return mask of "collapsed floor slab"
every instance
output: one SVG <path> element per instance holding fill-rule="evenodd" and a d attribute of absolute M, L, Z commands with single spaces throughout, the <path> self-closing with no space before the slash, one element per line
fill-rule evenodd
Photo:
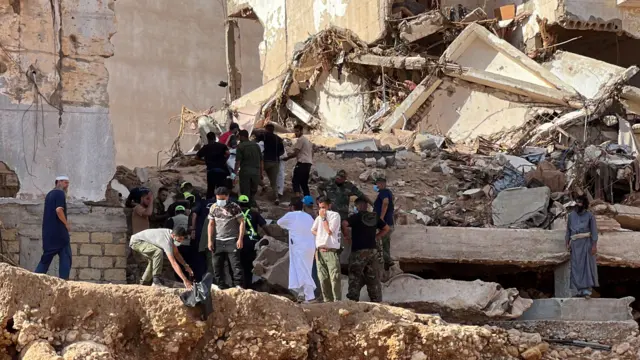
<path fill-rule="evenodd" d="M 609 345 L 623 341 L 633 333 L 638 331 L 638 324 L 635 320 L 619 321 L 573 321 L 551 320 L 530 320 L 526 321 L 516 320 L 514 321 L 491 321 L 488 324 L 506 329 L 513 329 L 526 332 L 539 333 L 543 338 L 552 339 L 594 342 Z"/>
<path fill-rule="evenodd" d="M 388 306 L 348 302 L 302 306 L 272 295 L 236 289 L 213 292 L 215 310 L 206 322 L 201 321 L 197 310 L 184 307 L 178 298 L 179 290 L 126 285 L 100 285 L 77 282 L 67 282 L 44 275 L 39 275 L 0 263 L 0 324 L 3 330 L 0 340 L 0 355 L 19 352 L 36 341 L 43 352 L 50 352 L 52 343 L 58 348 L 82 341 L 92 341 L 106 346 L 111 356 L 118 359 L 262 359 L 330 359 L 363 358 L 396 359 L 518 359 L 521 353 L 542 342 L 537 334 L 520 334 L 516 339 L 502 329 L 470 326 L 448 325 L 438 318 Z M 40 358 L 37 353 L 25 360 Z"/>
<path fill-rule="evenodd" d="M 411 309 L 419 313 L 428 314 L 438 313 L 446 321 L 466 322 L 493 319 L 518 319 L 531 304 L 533 300 L 521 298 L 516 289 L 503 289 L 498 283 L 485 282 L 478 280 L 474 281 L 436 280 L 426 280 L 412 274 L 399 274 L 383 285 L 383 302 L 395 306 Z M 360 293 L 360 301 L 370 301 L 365 286 Z M 345 298 L 348 290 L 348 281 L 343 279 L 342 287 Z"/>
<path fill-rule="evenodd" d="M 417 225 L 395 226 L 391 246 L 391 255 L 402 264 L 453 263 L 465 263 L 491 265 L 513 265 L 521 267 L 535 267 L 560 265 L 569 259 L 569 254 L 566 250 L 563 231 L 532 229 L 464 228 L 460 227 L 428 227 Z M 598 264 L 615 267 L 640 267 L 640 238 L 633 232 L 612 232 L 599 234 Z"/>
<path fill-rule="evenodd" d="M 563 299 L 556 298 L 546 299 L 538 299 L 534 300 L 532 305 L 528 308 L 518 320 L 551 320 L 574 321 L 624 321 L 633 320 L 630 304 L 636 300 L 632 297 L 626 297 L 621 299 L 604 298 L 594 299 L 571 298 Z"/>

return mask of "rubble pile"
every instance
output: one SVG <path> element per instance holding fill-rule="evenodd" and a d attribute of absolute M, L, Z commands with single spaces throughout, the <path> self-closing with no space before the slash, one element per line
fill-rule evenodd
<path fill-rule="evenodd" d="M 0 264 L 0 322 L 3 330 L 0 339 L 0 359 L 20 358 L 25 360 L 42 359 L 142 359 L 336 359 L 340 358 L 417 359 L 439 358 L 454 359 L 517 359 L 529 353 L 545 352 L 547 347 L 538 335 L 487 327 L 448 325 L 436 316 L 419 315 L 409 311 L 382 305 L 347 302 L 302 306 L 272 295 L 236 289 L 213 292 L 215 311 L 206 322 L 200 320 L 199 311 L 182 306 L 178 296 L 179 290 L 68 282 Z"/>

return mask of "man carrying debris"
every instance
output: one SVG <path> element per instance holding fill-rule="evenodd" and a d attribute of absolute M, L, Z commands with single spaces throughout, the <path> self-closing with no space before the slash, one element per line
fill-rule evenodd
<path fill-rule="evenodd" d="M 297 140 L 293 148 L 293 153 L 282 160 L 286 161 L 293 158 L 297 158 L 297 161 L 293 171 L 292 186 L 296 196 L 301 197 L 301 191 L 305 197 L 310 195 L 309 185 L 308 184 L 312 165 L 313 153 L 313 145 L 307 138 L 303 136 L 303 126 L 298 124 L 294 126 L 294 132 Z"/>
<path fill-rule="evenodd" d="M 332 207 L 331 209 L 339 213 L 341 220 L 346 220 L 349 213 L 350 196 L 363 197 L 369 204 L 374 205 L 354 184 L 347 180 L 347 175 L 346 170 L 339 170 L 334 178 L 318 186 L 318 192 L 326 197 L 331 201 Z"/>
<path fill-rule="evenodd" d="M 158 196 L 154 199 L 153 204 L 153 213 L 150 219 L 150 224 L 152 228 L 162 228 L 164 224 L 169 218 L 169 216 L 166 210 L 164 203 L 168 197 L 168 189 L 162 186 L 158 191 Z"/>
<path fill-rule="evenodd" d="M 243 244 L 240 254 L 240 258 L 243 270 L 243 288 L 248 289 L 250 288 L 253 282 L 253 262 L 257 257 L 255 246 L 260 239 L 258 231 L 260 227 L 267 236 L 271 236 L 265 220 L 258 212 L 251 209 L 249 198 L 245 195 L 240 195 L 238 199 L 238 204 L 240 205 L 245 225 L 245 232 Z"/>
<path fill-rule="evenodd" d="M 265 132 L 260 134 L 255 138 L 257 142 L 263 141 L 264 145 L 264 151 L 263 158 L 264 164 L 263 168 L 267 175 L 275 198 L 275 204 L 279 205 L 279 196 L 277 180 L 281 161 L 280 158 L 285 152 L 284 145 L 282 140 L 279 136 L 275 134 L 275 126 L 270 123 L 265 126 Z"/>
<path fill-rule="evenodd" d="M 315 300 L 315 293 L 316 285 L 312 276 L 312 271 L 316 246 L 315 240 L 311 230 L 314 225 L 314 220 L 309 214 L 303 211 L 303 204 L 300 198 L 294 198 L 291 202 L 289 212 L 279 219 L 277 224 L 284 229 L 288 230 L 289 234 L 289 281 L 288 288 L 304 295 L 305 302 L 309 302 Z"/>
<path fill-rule="evenodd" d="M 239 133 L 240 143 L 236 150 L 236 158 L 234 174 L 239 177 L 240 187 L 240 193 L 248 196 L 250 200 L 251 205 L 255 205 L 255 196 L 257 192 L 260 181 L 263 177 L 264 169 L 264 164 L 262 152 L 259 146 L 256 142 L 249 140 L 249 132 L 242 129 Z"/>
<path fill-rule="evenodd" d="M 130 241 L 130 245 L 131 249 L 149 260 L 148 264 L 141 280 L 141 284 L 145 285 L 151 283 L 155 286 L 162 286 L 163 282 L 160 277 L 162 271 L 164 254 L 166 254 L 172 267 L 184 284 L 187 289 L 191 289 L 192 285 L 191 281 L 185 276 L 179 264 L 183 266 L 189 275 L 193 276 L 193 272 L 190 267 L 184 260 L 178 251 L 177 247 L 184 239 L 187 234 L 187 230 L 179 226 L 172 230 L 168 229 L 148 229 L 133 235 Z"/>
<path fill-rule="evenodd" d="M 207 191 L 206 198 L 209 199 L 213 198 L 215 189 L 220 186 L 224 186 L 225 180 L 229 176 L 229 172 L 227 164 L 227 160 L 230 156 L 230 152 L 227 146 L 221 143 L 216 142 L 216 134 L 210 131 L 207 135 L 208 143 L 203 146 L 197 153 L 197 157 L 205 160 L 207 172 Z"/>
<path fill-rule="evenodd" d="M 318 203 L 320 208 L 318 217 L 314 221 L 311 231 L 315 237 L 317 250 L 316 257 L 319 278 L 324 302 L 342 301 L 340 274 L 341 274 L 339 254 L 341 247 L 340 237 L 341 225 L 341 218 L 339 213 L 330 210 L 332 206 L 331 200 L 326 197 L 320 197 Z"/>
<path fill-rule="evenodd" d="M 567 229 L 565 238 L 567 248 L 570 252 L 571 274 L 571 285 L 578 290 L 577 296 L 589 298 L 592 293 L 591 288 L 599 286 L 596 259 L 597 250 L 598 232 L 595 218 L 589 210 L 589 201 L 585 195 L 579 195 L 575 201 L 575 207 L 568 217 L 567 222 Z"/>
<path fill-rule="evenodd" d="M 362 286 L 366 285 L 370 300 L 373 302 L 382 302 L 382 289 L 380 279 L 380 264 L 378 254 L 379 243 L 384 236 L 390 231 L 390 226 L 383 221 L 375 212 L 369 212 L 368 207 L 367 200 L 361 197 L 355 200 L 357 212 L 341 223 L 344 231 L 346 241 L 351 242 L 351 251 L 348 262 L 348 273 L 349 281 L 347 298 L 354 301 L 359 301 Z M 347 236 L 349 229 L 347 228 L 351 228 L 351 236 Z"/>
<path fill-rule="evenodd" d="M 212 252 L 214 276 L 216 283 L 222 289 L 230 287 L 225 282 L 225 264 L 228 260 L 232 267 L 232 275 L 233 285 L 237 287 L 241 287 L 243 280 L 243 271 L 240 259 L 240 251 L 243 247 L 243 240 L 245 232 L 245 224 L 241 208 L 235 203 L 228 201 L 230 191 L 226 188 L 220 187 L 215 190 L 216 199 L 216 203 L 211 207 L 209 215 L 208 234 L 208 248 Z"/>
<path fill-rule="evenodd" d="M 378 255 L 381 259 L 381 265 L 382 263 L 386 272 L 393 264 L 390 254 L 390 240 L 394 224 L 394 199 L 393 194 L 390 189 L 387 188 L 387 183 L 385 177 L 376 178 L 376 184 L 373 189 L 378 193 L 378 195 L 374 203 L 374 210 L 379 217 L 391 228 L 385 235 L 381 237 L 381 242 L 378 242 L 379 248 L 379 254 Z"/>
<path fill-rule="evenodd" d="M 70 226 L 67 216 L 66 195 L 68 191 L 69 183 L 69 178 L 65 176 L 58 176 L 55 180 L 55 188 L 46 195 L 44 208 L 42 228 L 43 254 L 40 261 L 35 270 L 36 273 L 42 274 L 46 274 L 53 259 L 56 254 L 59 258 L 59 277 L 66 280 L 69 279 L 72 262 L 72 252 L 70 242 Z"/>

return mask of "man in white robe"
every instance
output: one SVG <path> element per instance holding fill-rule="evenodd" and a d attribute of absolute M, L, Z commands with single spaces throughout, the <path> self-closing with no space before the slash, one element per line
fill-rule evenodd
<path fill-rule="evenodd" d="M 281 227 L 288 230 L 289 234 L 289 289 L 304 294 L 305 302 L 309 302 L 315 299 L 314 293 L 316 286 L 312 276 L 312 270 L 316 248 L 315 243 L 315 238 L 311 231 L 314 220 L 309 214 L 303 211 L 303 203 L 299 198 L 291 202 L 290 211 L 276 222 Z"/>

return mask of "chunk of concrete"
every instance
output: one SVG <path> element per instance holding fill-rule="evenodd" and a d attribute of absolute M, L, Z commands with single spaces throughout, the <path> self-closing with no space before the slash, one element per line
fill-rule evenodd
<path fill-rule="evenodd" d="M 617 214 L 614 218 L 618 222 L 622 228 L 636 231 L 640 231 L 640 208 L 625 205 L 615 204 L 613 206 Z"/>
<path fill-rule="evenodd" d="M 383 302 L 400 307 L 412 309 L 419 313 L 439 313 L 443 319 L 451 321 L 458 320 L 470 321 L 484 319 L 514 319 L 520 317 L 531 304 L 533 300 L 521 298 L 516 289 L 503 289 L 498 283 L 485 282 L 478 280 L 474 281 L 438 280 L 426 280 L 412 274 L 399 274 L 383 284 Z M 365 285 L 362 290 L 360 296 L 360 301 L 370 301 Z M 348 279 L 343 279 L 343 292 L 345 299 L 348 289 Z"/>
<path fill-rule="evenodd" d="M 314 165 L 319 178 L 324 180 L 328 180 L 336 176 L 337 173 L 338 172 L 326 164 L 322 163 L 317 163 Z"/>
<path fill-rule="evenodd" d="M 565 230 L 517 229 L 490 228 L 440 227 L 428 227 L 421 225 L 397 225 L 394 230 L 391 246 L 391 255 L 404 267 L 418 267 L 423 264 L 440 263 L 461 263 L 491 265 L 510 265 L 522 267 L 536 267 L 558 265 L 570 259 L 564 243 Z M 640 239 L 635 232 L 609 232 L 600 234 L 597 261 L 600 266 L 640 268 Z"/>
<path fill-rule="evenodd" d="M 253 263 L 254 267 L 253 273 L 258 276 L 266 280 L 269 284 L 281 287 L 287 290 L 288 286 L 289 260 L 289 252 L 288 243 L 279 241 L 270 237 L 266 236 L 255 245 L 258 249 L 256 258 Z"/>
<path fill-rule="evenodd" d="M 447 21 L 440 11 L 432 11 L 421 15 L 417 18 L 411 21 L 402 23 L 399 27 L 401 39 L 407 42 L 413 42 L 433 34 L 443 29 Z"/>
<path fill-rule="evenodd" d="M 549 187 L 540 187 L 538 188 L 513 188 L 504 190 L 499 193 L 492 203 L 492 214 L 493 224 L 498 227 L 536 227 L 542 225 L 545 221 L 547 217 L 547 210 L 551 193 Z"/>
<path fill-rule="evenodd" d="M 510 321 L 490 321 L 487 325 L 500 327 L 506 329 L 515 329 L 522 332 L 533 333 L 538 333 L 544 338 L 550 338 L 564 340 L 573 340 L 593 342 L 610 345 L 626 340 L 631 332 L 638 331 L 638 323 L 633 320 L 621 321 L 566 321 L 544 320 L 531 320 L 527 321 L 515 320 Z"/>
<path fill-rule="evenodd" d="M 630 304 L 636 299 L 632 297 L 626 297 L 621 299 L 601 298 L 593 299 L 571 298 L 536 299 L 528 309 L 518 320 L 545 320 L 568 321 L 624 321 L 633 320 L 632 311 Z"/>

